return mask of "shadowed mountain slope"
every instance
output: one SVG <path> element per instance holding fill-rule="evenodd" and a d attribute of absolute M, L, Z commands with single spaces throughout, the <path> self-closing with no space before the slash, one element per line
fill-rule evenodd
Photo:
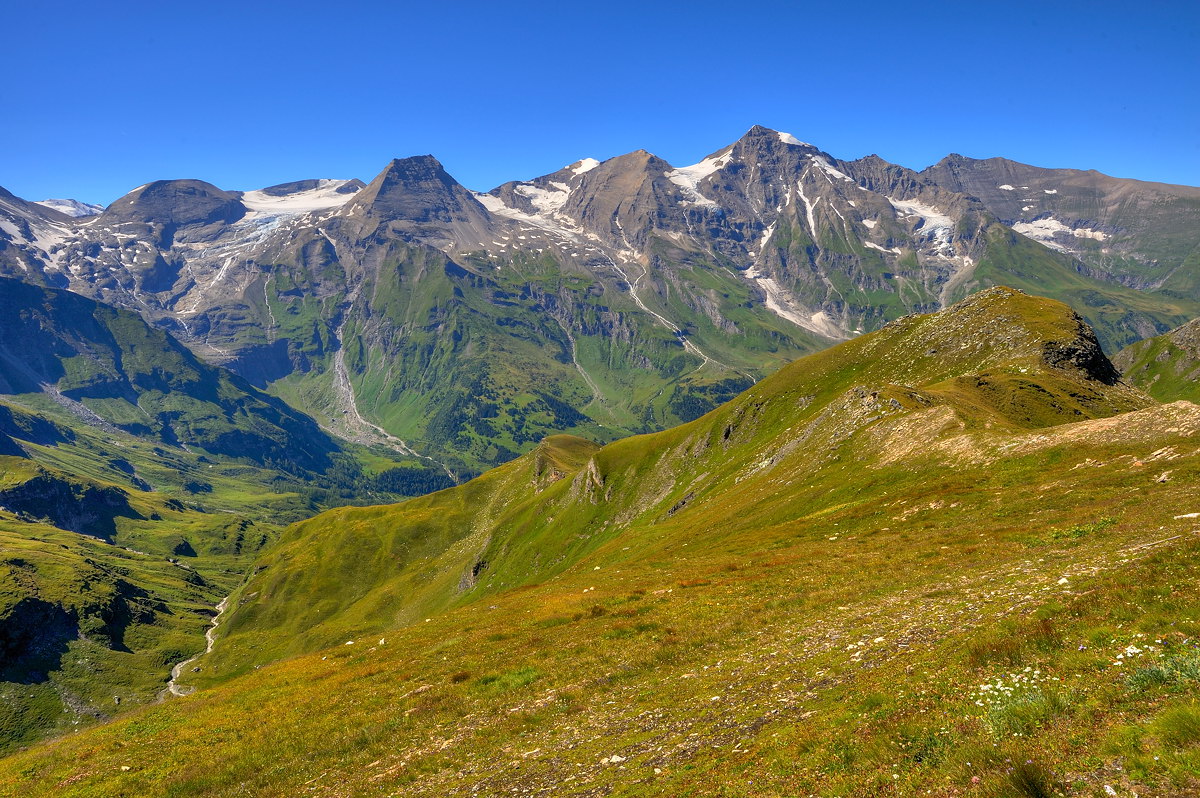
<path fill-rule="evenodd" d="M 42 288 L 0 277 L 0 394 L 46 393 L 76 411 L 78 417 L 95 425 L 117 427 L 131 433 L 159 437 L 164 442 L 197 446 L 217 454 L 247 459 L 287 471 L 320 473 L 328 469 L 338 445 L 311 420 L 274 398 L 260 393 L 229 372 L 204 363 L 165 332 L 150 327 L 135 314 L 106 306 L 64 290 Z"/>

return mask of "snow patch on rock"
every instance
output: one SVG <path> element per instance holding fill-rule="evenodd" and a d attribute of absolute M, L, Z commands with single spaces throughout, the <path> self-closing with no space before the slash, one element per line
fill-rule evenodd
<path fill-rule="evenodd" d="M 831 176 L 851 183 L 855 182 L 852 178 L 834 167 L 833 165 L 823 158 L 814 156 L 811 160 L 827 174 Z"/>
<path fill-rule="evenodd" d="M 1058 235 L 1063 234 L 1100 241 L 1108 239 L 1109 235 L 1101 231 L 1082 227 L 1073 229 L 1052 216 L 1027 222 L 1018 222 L 1012 226 L 1014 230 L 1028 237 L 1043 243 L 1048 243 Z"/>
<path fill-rule="evenodd" d="M 523 184 L 516 187 L 515 192 L 528 198 L 537 210 L 543 214 L 555 214 L 564 206 L 570 195 L 570 188 L 566 183 L 550 182 L 546 188 L 531 184 Z"/>
<path fill-rule="evenodd" d="M 552 235 L 559 243 L 577 246 L 582 243 L 580 232 L 565 215 L 555 211 L 543 211 L 543 207 L 548 207 L 557 202 L 561 203 L 556 196 L 548 196 L 562 192 L 552 192 L 529 185 L 521 185 L 516 190 L 523 195 L 529 197 L 539 212 L 533 215 L 507 205 L 502 199 L 493 195 L 480 193 L 474 194 L 475 199 L 490 213 L 496 216 L 509 219 Z M 537 199 L 529 193 L 521 190 L 525 188 L 543 192 L 546 196 L 539 195 Z M 508 242 L 511 237 L 507 235 L 502 235 L 503 242 Z M 492 241 L 493 246 L 505 246 L 500 242 Z M 577 256 L 582 254 L 576 251 L 570 254 Z M 565 186 L 556 182 L 553 186 Z"/>
<path fill-rule="evenodd" d="M 846 333 L 829 315 L 822 311 L 812 312 L 795 300 L 788 291 L 773 278 L 760 272 L 756 263 L 744 273 L 747 279 L 751 280 L 763 291 L 765 298 L 764 303 L 768 310 L 802 328 L 835 340 L 844 340 L 848 337 Z"/>
<path fill-rule="evenodd" d="M 902 200 L 887 198 L 896 210 L 898 216 L 908 218 L 917 217 L 921 220 L 915 227 L 914 233 L 931 242 L 939 254 L 952 254 L 950 243 L 950 234 L 954 224 L 951 218 L 934 207 L 914 200 Z"/>
<path fill-rule="evenodd" d="M 590 171 L 600 165 L 600 161 L 593 158 L 584 158 L 568 167 L 574 175 L 578 176 Z"/>
<path fill-rule="evenodd" d="M 699 184 L 708 177 L 728 165 L 732 155 L 732 146 L 719 155 L 710 157 L 694 165 L 679 168 L 664 173 L 668 180 L 681 188 L 691 204 L 709 207 L 717 207 L 717 203 L 702 194 L 699 190 Z"/>
<path fill-rule="evenodd" d="M 782 143 L 795 146 L 812 147 L 812 145 L 802 141 L 789 133 L 783 132 L 777 132 L 777 136 Z"/>

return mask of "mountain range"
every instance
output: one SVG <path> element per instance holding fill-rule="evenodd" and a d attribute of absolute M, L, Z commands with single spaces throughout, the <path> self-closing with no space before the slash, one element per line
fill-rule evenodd
<path fill-rule="evenodd" d="M 139 187 L 96 215 L 72 219 L 9 194 L 0 195 L 0 270 L 19 279 L 68 289 L 139 313 L 205 358 L 284 398 L 342 437 L 417 451 L 461 476 L 512 458 L 548 434 L 565 431 L 603 441 L 692 419 L 794 358 L 878 327 L 903 315 L 943 308 L 978 288 L 1002 283 L 1066 301 L 1092 324 L 1109 352 L 1200 316 L 1192 284 L 1200 238 L 1200 190 L 953 156 L 918 174 L 874 156 L 844 162 L 785 133 L 758 127 L 694 165 L 678 168 L 642 150 L 600 162 L 586 158 L 552 174 L 477 193 L 460 186 L 430 155 L 393 161 L 367 186 L 356 180 L 306 180 L 249 192 L 225 191 L 198 180 L 160 181 Z"/>

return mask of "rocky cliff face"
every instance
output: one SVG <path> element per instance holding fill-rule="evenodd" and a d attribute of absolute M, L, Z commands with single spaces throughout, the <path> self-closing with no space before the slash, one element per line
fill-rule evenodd
<path fill-rule="evenodd" d="M 65 530 L 77 532 L 108 540 L 114 532 L 114 519 L 119 516 L 140 517 L 129 505 L 127 493 L 118 488 L 77 481 L 39 469 L 25 481 L 0 487 L 0 508 L 29 520 L 47 523 Z"/>

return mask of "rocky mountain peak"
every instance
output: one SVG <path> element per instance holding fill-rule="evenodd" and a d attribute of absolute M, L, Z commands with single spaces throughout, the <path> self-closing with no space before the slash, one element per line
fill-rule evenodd
<path fill-rule="evenodd" d="M 749 163 L 788 161 L 797 162 L 803 161 L 813 156 L 821 156 L 830 161 L 834 159 L 813 145 L 801 140 L 789 133 L 755 125 L 734 143 L 708 157 L 710 158 L 728 150 L 734 159 Z"/>
<path fill-rule="evenodd" d="M 601 169 L 605 172 L 610 174 L 618 172 L 653 171 L 660 169 L 671 169 L 670 164 L 663 159 L 644 149 L 640 149 L 612 158 L 598 165 L 597 169 Z"/>
<path fill-rule="evenodd" d="M 351 215 L 370 225 L 386 224 L 395 232 L 406 238 L 422 238 L 436 247 L 474 247 L 488 236 L 492 226 L 492 218 L 473 193 L 456 181 L 431 154 L 392 160 L 366 187 L 359 190 L 347 205 Z"/>
<path fill-rule="evenodd" d="M 247 210 L 236 194 L 225 191 L 207 182 L 191 179 L 155 181 L 135 189 L 111 204 L 99 217 L 104 224 L 127 222 L 135 222 L 178 226 L 236 222 L 245 216 Z"/>
<path fill-rule="evenodd" d="M 448 174 L 440 162 L 432 154 L 392 160 L 378 176 L 359 192 L 352 202 L 352 207 L 369 215 L 420 222 L 447 218 L 456 213 L 462 213 L 467 208 L 480 207 L 472 194 Z"/>
<path fill-rule="evenodd" d="M 960 166 L 969 162 L 972 160 L 958 153 L 949 153 L 930 168 L 947 167 L 953 167 Z"/>
<path fill-rule="evenodd" d="M 799 147 L 819 152 L 818 148 L 811 144 L 800 140 L 790 133 L 769 128 L 759 125 L 754 125 L 739 139 L 739 143 L 759 142 L 772 146 L 778 146 Z"/>
<path fill-rule="evenodd" d="M 842 168 L 852 176 L 863 187 L 886 196 L 902 197 L 907 198 L 914 196 L 929 188 L 918 173 L 887 161 L 877 155 L 873 154 L 860 159 L 841 163 Z"/>

